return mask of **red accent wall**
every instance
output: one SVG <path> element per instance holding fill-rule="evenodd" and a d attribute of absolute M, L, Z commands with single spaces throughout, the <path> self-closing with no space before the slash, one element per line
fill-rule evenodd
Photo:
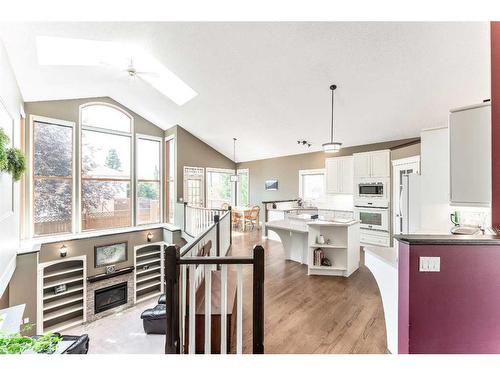
<path fill-rule="evenodd" d="M 500 22 L 491 22 L 491 87 L 492 121 L 492 223 L 494 227 L 500 227 Z"/>
<path fill-rule="evenodd" d="M 400 243 L 399 270 L 398 353 L 403 354 L 455 354 L 466 353 L 471 354 L 500 353 L 500 326 L 499 322 L 500 300 L 500 245 L 409 245 Z M 419 272 L 419 259 L 422 255 L 440 257 L 440 272 Z"/>

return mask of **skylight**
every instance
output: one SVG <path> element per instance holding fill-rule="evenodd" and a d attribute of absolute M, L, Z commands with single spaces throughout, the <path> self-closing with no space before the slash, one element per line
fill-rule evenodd
<path fill-rule="evenodd" d="M 123 71 L 125 78 L 133 69 L 133 75 L 146 82 L 180 106 L 198 95 L 195 91 L 160 62 L 147 52 L 135 46 L 119 43 L 70 38 L 42 36 L 36 36 L 38 61 L 40 65 L 73 66 L 107 66 Z"/>

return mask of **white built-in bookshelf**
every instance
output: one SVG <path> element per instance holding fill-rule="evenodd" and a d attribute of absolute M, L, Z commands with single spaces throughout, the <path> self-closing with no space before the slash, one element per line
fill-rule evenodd
<path fill-rule="evenodd" d="M 38 264 L 38 289 L 37 334 L 42 334 L 48 332 L 57 332 L 82 323 L 86 322 L 86 256 L 64 258 L 60 260 Z M 61 290 L 55 291 L 60 288 Z"/>
<path fill-rule="evenodd" d="M 135 283 L 135 293 L 134 300 L 136 304 L 150 298 L 156 297 L 163 293 L 164 289 L 164 270 L 163 243 L 154 243 L 136 247 L 134 261 L 135 269 L 134 273 Z"/>
<path fill-rule="evenodd" d="M 347 277 L 359 268 L 360 253 L 359 240 L 359 224 L 355 221 L 347 223 L 343 223 L 319 221 L 309 223 L 308 248 L 308 275 L 320 275 L 343 276 Z M 331 262 L 330 266 L 321 264 L 318 254 L 321 254 Z M 323 235 L 326 243 L 322 244 L 318 243 L 319 235 Z"/>

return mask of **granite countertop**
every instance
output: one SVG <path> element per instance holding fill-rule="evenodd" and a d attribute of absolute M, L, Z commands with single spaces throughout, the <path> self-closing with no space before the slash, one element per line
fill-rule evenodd
<path fill-rule="evenodd" d="M 478 235 L 463 235 L 443 234 L 439 235 L 433 234 L 429 235 L 423 234 L 403 234 L 401 235 L 395 235 L 394 238 L 399 241 L 413 245 L 425 244 L 434 245 L 432 244 L 440 245 L 453 244 L 488 245 L 500 245 L 500 236 L 492 234 Z"/>

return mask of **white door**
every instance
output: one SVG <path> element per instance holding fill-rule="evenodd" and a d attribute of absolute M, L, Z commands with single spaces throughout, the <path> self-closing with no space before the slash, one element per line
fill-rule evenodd
<path fill-rule="evenodd" d="M 395 160 L 393 162 L 393 200 L 392 198 L 393 206 L 393 234 L 398 234 L 402 233 L 403 225 L 403 218 L 401 214 L 401 195 L 403 187 L 403 176 L 413 173 L 420 173 L 420 157 L 418 156 L 408 158 Z"/>
<path fill-rule="evenodd" d="M 370 177 L 370 162 L 371 160 L 370 153 L 361 153 L 359 154 L 354 154 L 353 158 L 354 162 L 354 177 Z"/>
<path fill-rule="evenodd" d="M 326 180 L 326 193 L 330 194 L 334 194 L 339 193 L 341 188 L 340 184 L 341 176 L 341 165 L 340 158 L 328 158 L 325 160 Z"/>
<path fill-rule="evenodd" d="M 371 177 L 390 177 L 390 151 L 385 151 L 381 152 L 376 152 L 371 154 Z"/>

